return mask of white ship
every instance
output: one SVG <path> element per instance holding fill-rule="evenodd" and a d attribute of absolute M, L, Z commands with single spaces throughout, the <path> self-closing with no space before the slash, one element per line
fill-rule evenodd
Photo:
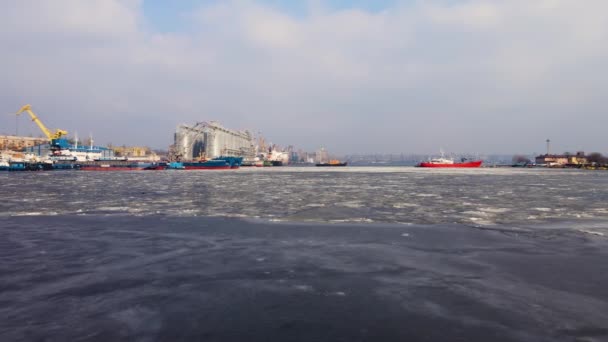
<path fill-rule="evenodd" d="M 66 144 L 60 148 L 51 150 L 48 156 L 50 161 L 90 161 L 99 160 L 122 159 L 120 158 L 115 158 L 111 150 L 107 148 L 93 145 L 93 139 L 89 137 L 89 145 L 79 145 L 78 137 L 76 136 L 73 145 Z"/>

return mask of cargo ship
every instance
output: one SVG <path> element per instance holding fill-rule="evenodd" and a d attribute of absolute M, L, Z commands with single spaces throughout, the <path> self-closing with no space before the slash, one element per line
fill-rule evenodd
<path fill-rule="evenodd" d="M 464 158 L 460 162 L 456 162 L 452 159 L 445 158 L 435 158 L 430 160 L 426 162 L 422 162 L 418 164 L 418 167 L 435 168 L 477 168 L 481 166 L 482 162 L 481 160 L 470 161 Z"/>
<path fill-rule="evenodd" d="M 165 170 L 169 168 L 169 164 L 165 162 L 159 162 L 157 163 L 153 163 L 150 165 L 144 168 L 144 170 L 149 170 L 154 171 Z"/>
<path fill-rule="evenodd" d="M 338 160 L 330 160 L 329 162 L 325 163 L 317 163 L 316 166 L 321 167 L 334 167 L 343 166 L 347 166 L 347 162 L 341 162 Z"/>
<path fill-rule="evenodd" d="M 212 170 L 229 169 L 235 169 L 239 168 L 242 162 L 243 158 L 241 157 L 235 157 L 221 156 L 209 160 L 205 160 L 189 162 L 181 162 L 182 165 L 185 170 L 203 170 L 208 169 Z"/>
<path fill-rule="evenodd" d="M 174 161 L 167 164 L 165 169 L 168 170 L 184 170 L 185 168 L 182 162 L 178 162 Z"/>
<path fill-rule="evenodd" d="M 52 164 L 43 162 L 18 161 L 10 161 L 8 162 L 4 162 L 0 163 L 0 171 L 48 171 L 53 170 Z"/>
<path fill-rule="evenodd" d="M 84 171 L 136 171 L 150 169 L 155 169 L 158 165 L 158 163 L 143 162 L 125 161 L 121 161 L 117 160 L 115 161 L 97 161 L 78 163 L 77 169 Z"/>
<path fill-rule="evenodd" d="M 261 166 L 266 167 L 275 166 L 283 166 L 289 164 L 289 153 L 282 151 L 277 150 L 273 148 L 268 149 L 270 150 L 266 153 L 261 153 L 258 157 L 261 162 L 254 165 L 257 166 Z"/>

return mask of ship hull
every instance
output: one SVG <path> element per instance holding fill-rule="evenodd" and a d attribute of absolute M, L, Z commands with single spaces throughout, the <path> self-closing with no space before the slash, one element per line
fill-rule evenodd
<path fill-rule="evenodd" d="M 86 166 L 81 166 L 80 170 L 83 171 L 139 171 L 147 169 L 145 167 L 133 166 L 111 166 L 113 165 L 107 166 L 92 166 L 84 165 Z"/>
<path fill-rule="evenodd" d="M 419 167 L 432 168 L 477 168 L 481 166 L 482 162 L 481 160 L 477 161 L 465 162 L 460 163 L 446 164 L 436 163 L 426 162 L 422 162 L 418 165 Z"/>
<path fill-rule="evenodd" d="M 154 163 L 138 162 L 120 161 L 95 161 L 91 162 L 79 163 L 79 170 L 84 171 L 139 171 L 155 167 L 159 165 L 159 164 Z"/>
<path fill-rule="evenodd" d="M 33 162 L 10 162 L 8 167 L 4 165 L 0 167 L 0 170 L 5 171 L 48 171 L 53 169 L 51 164 L 47 163 Z"/>
<path fill-rule="evenodd" d="M 231 165 L 217 166 L 210 165 L 212 166 L 198 165 L 184 165 L 184 169 L 187 170 L 220 170 L 231 169 Z"/>
<path fill-rule="evenodd" d="M 143 169 L 145 170 L 156 171 L 160 171 L 168 169 L 166 164 L 155 164 L 147 167 Z"/>
<path fill-rule="evenodd" d="M 238 157 L 219 157 L 211 160 L 195 162 L 183 162 L 183 166 L 185 170 L 214 170 L 237 169 L 241 166 L 242 158 Z"/>
<path fill-rule="evenodd" d="M 347 162 L 343 162 L 345 163 L 319 163 L 315 165 L 318 167 L 338 167 L 347 166 Z"/>

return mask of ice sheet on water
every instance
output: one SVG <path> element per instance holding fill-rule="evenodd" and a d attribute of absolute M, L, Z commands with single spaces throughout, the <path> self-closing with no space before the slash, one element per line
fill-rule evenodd
<path fill-rule="evenodd" d="M 605 173 L 568 170 L 525 169 L 490 169 L 432 170 L 408 167 L 353 167 L 330 169 L 307 167 L 283 167 L 279 168 L 254 168 L 216 172 L 174 172 L 92 173 L 76 172 L 54 173 L 53 182 L 47 177 L 27 176 L 20 174 L 5 175 L 1 186 L 3 200 L 0 204 L 0 215 L 94 214 L 115 215 L 221 216 L 266 219 L 280 221 L 355 222 L 382 222 L 420 224 L 460 223 L 482 225 L 531 223 L 559 219 L 608 219 L 608 178 Z"/>

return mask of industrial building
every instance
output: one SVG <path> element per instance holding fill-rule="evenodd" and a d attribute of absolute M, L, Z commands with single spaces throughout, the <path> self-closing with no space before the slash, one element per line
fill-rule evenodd
<path fill-rule="evenodd" d="M 329 154 L 325 149 L 326 148 L 322 148 L 316 152 L 315 157 L 315 162 L 318 163 L 325 163 L 329 162 L 330 159 Z"/>
<path fill-rule="evenodd" d="M 588 163 L 587 158 L 584 152 L 580 151 L 575 154 L 564 154 L 560 155 L 552 154 L 546 154 L 535 157 L 535 163 L 539 165 L 558 166 L 567 166 L 584 165 Z"/>
<path fill-rule="evenodd" d="M 144 161 L 158 161 L 162 158 L 153 151 L 148 147 L 142 146 L 111 146 L 107 147 L 112 151 L 115 157 L 121 159 L 133 160 Z"/>
<path fill-rule="evenodd" d="M 538 165 L 544 165 L 556 167 L 573 166 L 577 166 L 584 165 L 588 163 L 587 157 L 583 151 L 580 151 L 575 154 L 563 153 L 565 154 L 551 154 L 551 140 L 547 138 L 546 143 L 546 147 L 547 151 L 544 155 L 540 155 L 535 158 L 535 163 Z"/>
<path fill-rule="evenodd" d="M 225 128 L 217 122 L 212 121 L 210 122 L 200 122 L 193 125 L 187 125 L 183 124 L 178 126 L 174 136 L 174 144 L 171 152 L 175 158 L 183 161 L 202 159 L 210 159 L 221 156 L 236 156 L 251 160 L 255 157 L 255 146 L 252 134 L 248 131 L 238 131 Z"/>
<path fill-rule="evenodd" d="M 68 148 L 63 150 L 63 154 L 60 154 L 64 157 L 68 155 L 79 161 L 99 159 L 106 159 L 108 160 L 115 159 L 114 151 L 106 147 L 87 145 L 73 145 Z M 45 143 L 27 147 L 22 150 L 25 153 L 41 158 L 45 158 L 53 155 L 53 146 L 49 143 Z"/>

